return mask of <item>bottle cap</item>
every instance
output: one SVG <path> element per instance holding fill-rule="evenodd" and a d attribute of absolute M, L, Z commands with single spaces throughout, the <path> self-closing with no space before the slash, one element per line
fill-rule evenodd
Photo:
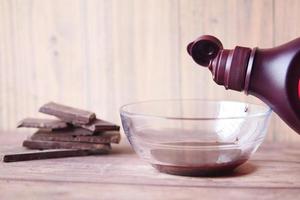
<path fill-rule="evenodd" d="M 251 52 L 251 48 L 237 46 L 232 50 L 224 49 L 222 44 L 215 36 L 205 35 L 198 38 L 187 46 L 188 53 L 192 56 L 193 60 L 198 64 L 209 68 L 212 73 L 215 82 L 220 85 L 224 85 L 226 89 L 230 89 L 234 90 L 241 91 L 245 88 L 245 82 L 248 64 Z"/>

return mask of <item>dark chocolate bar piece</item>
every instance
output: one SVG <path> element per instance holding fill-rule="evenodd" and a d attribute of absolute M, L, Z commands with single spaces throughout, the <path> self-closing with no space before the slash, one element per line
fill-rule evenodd
<path fill-rule="evenodd" d="M 85 129 L 78 127 L 73 127 L 65 129 L 60 129 L 54 130 L 50 132 L 46 130 L 43 130 L 39 129 L 40 132 L 43 132 L 51 134 L 63 135 L 64 134 L 74 136 L 84 135 L 88 136 L 88 135 L 90 136 L 95 134 L 97 134 L 93 132 L 86 129 Z"/>
<path fill-rule="evenodd" d="M 26 118 L 24 119 L 18 123 L 17 127 L 20 128 L 20 127 L 35 128 L 48 129 L 52 130 L 57 129 L 63 129 L 68 127 L 68 125 L 66 122 L 56 119 L 50 119 L 32 118 Z"/>
<path fill-rule="evenodd" d="M 3 162 L 13 162 L 22 161 L 37 160 L 55 158 L 71 157 L 80 156 L 84 156 L 100 154 L 105 154 L 109 151 L 100 149 L 101 150 L 87 150 L 69 149 L 57 149 L 53 150 L 41 150 L 43 151 L 38 150 L 33 152 L 24 152 L 12 154 L 7 154 L 3 156 Z"/>
<path fill-rule="evenodd" d="M 119 131 L 120 129 L 121 128 L 117 125 L 113 124 L 113 123 L 98 119 L 95 119 L 95 120 L 88 124 L 82 125 L 78 125 L 81 127 L 88 130 L 93 132 L 110 131 Z"/>
<path fill-rule="evenodd" d="M 72 124 L 76 125 L 87 124 L 93 121 L 96 117 L 95 113 L 89 111 L 78 109 L 73 107 L 67 106 L 52 102 L 49 102 L 41 107 L 39 110 L 39 112 L 55 116 L 66 122 L 72 123 Z"/>
<path fill-rule="evenodd" d="M 109 151 L 111 148 L 110 144 L 96 144 L 92 143 L 74 142 L 70 142 L 50 141 L 44 141 L 32 140 L 28 139 L 30 140 L 24 140 L 23 142 L 23 146 L 28 148 L 31 149 L 45 150 L 46 149 L 76 149 L 95 150 L 105 150 Z"/>
<path fill-rule="evenodd" d="M 77 142 L 96 143 L 100 144 L 115 143 L 119 143 L 121 137 L 119 132 L 117 131 L 108 131 L 100 133 L 96 135 L 88 136 L 90 135 L 71 135 L 73 134 L 69 132 L 63 133 L 58 133 L 38 131 L 36 133 L 32 135 L 30 139 L 32 140 L 47 141 L 53 141 L 72 142 Z"/>

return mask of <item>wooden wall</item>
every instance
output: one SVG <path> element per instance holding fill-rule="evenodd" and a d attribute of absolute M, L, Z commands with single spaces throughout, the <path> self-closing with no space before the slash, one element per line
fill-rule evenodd
<path fill-rule="evenodd" d="M 96 111 L 99 116 L 119 123 L 118 109 L 123 104 L 133 101 L 162 98 L 209 98 L 246 100 L 252 102 L 260 102 L 253 97 L 247 97 L 242 93 L 226 91 L 214 83 L 208 70 L 197 66 L 186 53 L 186 44 L 201 34 L 211 34 L 220 38 L 226 48 L 233 48 L 236 44 L 253 47 L 271 47 L 300 36 L 300 2 L 296 0 L 112 0 L 0 0 L 0 129 L 14 129 L 17 121 L 27 116 L 36 116 L 38 107 L 44 103 L 51 100 Z M 278 117 L 274 116 L 268 135 L 268 140 L 275 141 L 300 141 L 300 137 L 290 130 Z"/>

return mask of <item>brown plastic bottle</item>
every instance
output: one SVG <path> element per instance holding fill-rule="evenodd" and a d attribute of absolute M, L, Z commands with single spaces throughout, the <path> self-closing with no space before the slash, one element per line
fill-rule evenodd
<path fill-rule="evenodd" d="M 197 64 L 208 67 L 212 74 L 215 82 L 220 85 L 224 85 L 226 89 L 230 89 L 238 91 L 245 91 L 246 94 L 250 94 L 256 96 L 267 104 L 293 129 L 300 135 L 300 38 L 296 39 L 292 41 L 277 47 L 268 49 L 251 48 L 236 46 L 234 50 L 223 49 L 222 43 L 216 38 L 205 34 L 189 44 L 187 48 L 188 52 Z"/>

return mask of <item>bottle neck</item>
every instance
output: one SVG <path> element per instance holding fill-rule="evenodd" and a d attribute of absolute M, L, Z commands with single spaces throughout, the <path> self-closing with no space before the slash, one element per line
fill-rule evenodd
<path fill-rule="evenodd" d="M 247 94 L 249 83 L 251 70 L 253 62 L 254 52 L 256 50 L 252 50 L 249 48 L 237 46 L 235 49 L 231 50 L 224 49 L 219 51 L 218 55 L 212 60 L 208 66 L 213 76 L 215 82 L 220 85 L 224 85 L 226 89 L 230 89 L 238 91 L 242 91 L 245 90 Z"/>

